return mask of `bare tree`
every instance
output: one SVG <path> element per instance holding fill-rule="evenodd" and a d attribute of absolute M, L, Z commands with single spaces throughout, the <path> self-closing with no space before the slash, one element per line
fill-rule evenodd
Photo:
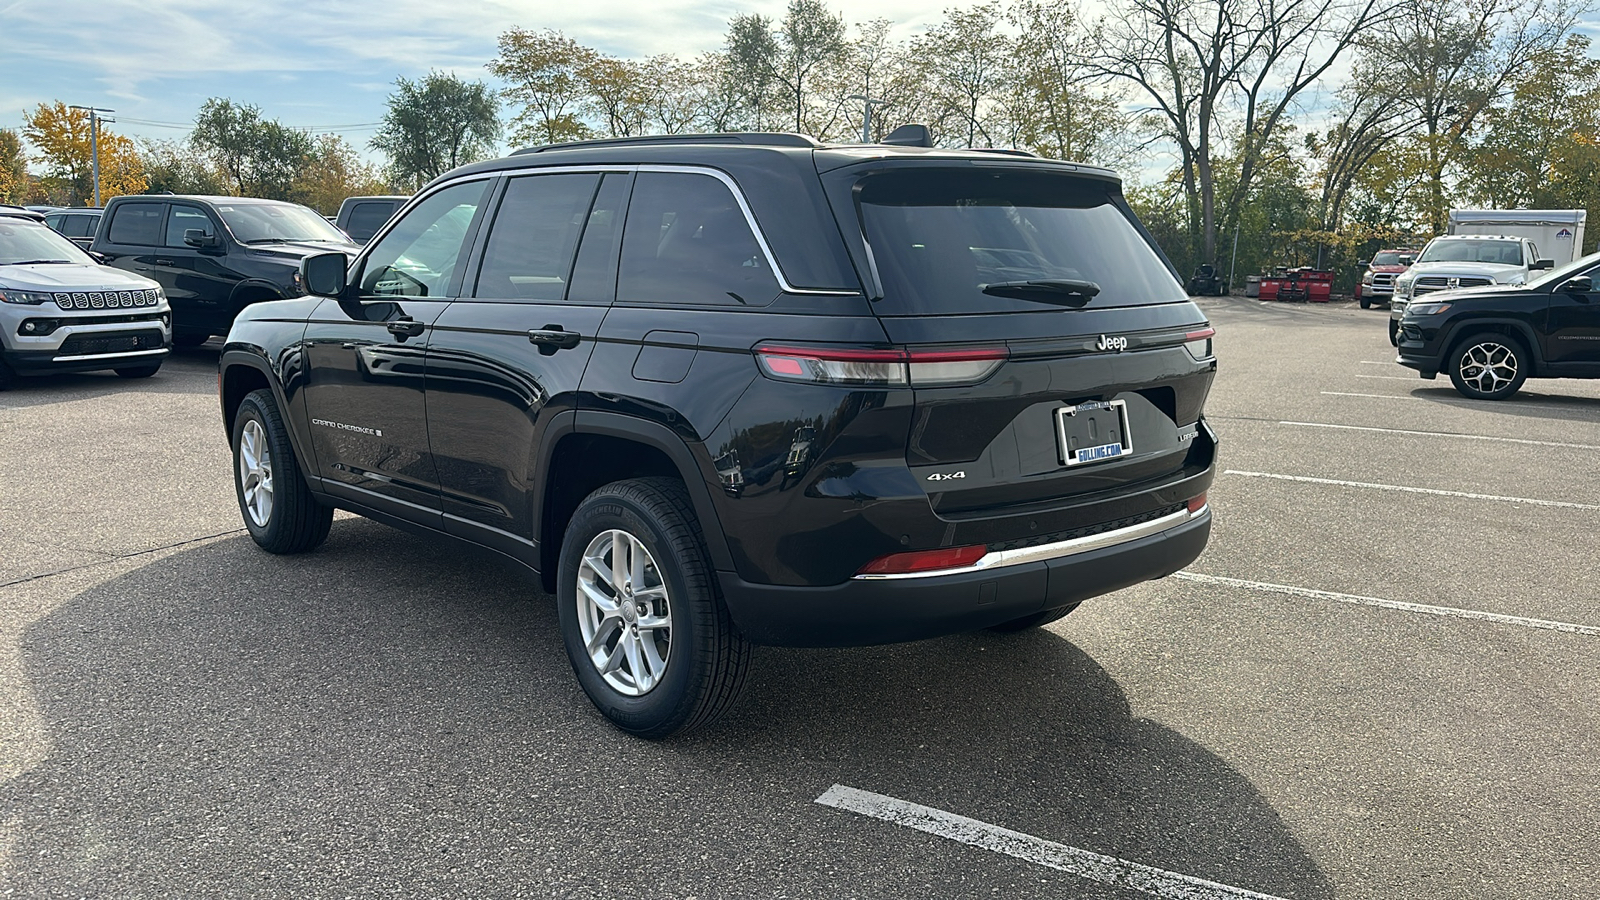
<path fill-rule="evenodd" d="M 1120 10 L 1102 26 L 1102 54 L 1095 64 L 1103 73 L 1128 81 L 1147 102 L 1178 148 L 1184 189 L 1191 211 L 1191 226 L 1200 259 L 1216 259 L 1218 220 L 1237 221 L 1265 149 L 1297 98 L 1316 83 L 1365 30 L 1389 16 L 1399 0 L 1126 0 Z M 1226 134 L 1239 135 L 1230 155 L 1240 168 L 1219 209 L 1214 161 Z"/>
<path fill-rule="evenodd" d="M 931 95 L 933 117 L 927 123 L 939 142 L 954 142 L 963 146 L 996 145 L 998 101 L 1009 73 L 1008 54 L 1009 39 L 998 31 L 1002 19 L 998 0 L 977 6 L 945 10 L 946 19 L 913 42 L 912 55 L 920 62 L 925 91 Z"/>

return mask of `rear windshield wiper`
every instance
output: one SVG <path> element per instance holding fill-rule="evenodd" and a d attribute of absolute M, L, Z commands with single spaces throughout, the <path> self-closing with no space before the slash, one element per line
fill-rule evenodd
<path fill-rule="evenodd" d="M 72 264 L 72 261 L 67 259 L 32 259 L 6 263 L 6 265 L 23 265 L 46 264 Z"/>
<path fill-rule="evenodd" d="M 1086 280 L 1060 279 L 1041 279 L 1000 282 L 983 285 L 981 289 L 986 294 L 1047 302 L 1062 302 L 1071 305 L 1081 305 L 1098 294 L 1101 289 L 1097 283 Z"/>

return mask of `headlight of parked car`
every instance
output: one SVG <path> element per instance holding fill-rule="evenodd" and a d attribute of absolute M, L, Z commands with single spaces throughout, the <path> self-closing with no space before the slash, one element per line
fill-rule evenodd
<path fill-rule="evenodd" d="M 1405 313 L 1409 316 L 1428 316 L 1442 313 L 1451 308 L 1451 304 L 1447 302 L 1418 302 L 1408 306 Z"/>
<path fill-rule="evenodd" d="M 8 289 L 0 289 L 0 302 L 31 305 L 37 305 L 53 301 L 54 297 L 51 293 L 19 291 Z"/>
<path fill-rule="evenodd" d="M 1400 279 L 1395 282 L 1394 293 L 1395 298 L 1403 300 L 1412 296 L 1413 284 L 1413 279 Z"/>
<path fill-rule="evenodd" d="M 1369 285 L 1373 283 L 1373 273 L 1369 270 L 1364 273 L 1361 279 L 1361 283 Z"/>

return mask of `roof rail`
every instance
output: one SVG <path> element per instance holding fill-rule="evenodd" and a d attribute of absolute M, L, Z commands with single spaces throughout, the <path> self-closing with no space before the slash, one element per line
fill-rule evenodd
<path fill-rule="evenodd" d="M 1022 149 L 1012 148 L 994 148 L 968 148 L 974 151 L 1038 159 L 1043 157 L 1034 152 Z"/>
<path fill-rule="evenodd" d="M 791 147 L 814 149 L 824 146 L 812 138 L 800 134 L 747 132 L 738 133 L 648 135 L 631 137 L 596 139 L 536 146 L 515 151 L 510 155 L 519 156 L 549 151 L 601 147 L 662 144 L 703 144 L 707 143 L 728 144 L 739 143 L 753 145 Z"/>

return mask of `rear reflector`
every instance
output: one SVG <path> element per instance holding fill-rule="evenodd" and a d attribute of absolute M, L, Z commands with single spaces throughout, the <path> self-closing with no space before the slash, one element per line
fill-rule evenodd
<path fill-rule="evenodd" d="M 764 374 L 778 380 L 818 383 L 932 387 L 976 383 L 991 375 L 1010 355 L 1005 347 L 975 347 L 932 349 L 872 349 L 762 345 L 753 351 Z"/>
<path fill-rule="evenodd" d="M 962 547 L 892 554 L 874 560 L 861 568 L 857 574 L 898 574 L 927 572 L 943 569 L 955 569 L 972 565 L 986 555 L 988 549 L 983 545 L 971 545 Z"/>
<path fill-rule="evenodd" d="M 1192 514 L 1196 513 L 1207 506 L 1207 493 L 1202 494 L 1189 500 L 1187 504 L 1188 511 Z"/>

